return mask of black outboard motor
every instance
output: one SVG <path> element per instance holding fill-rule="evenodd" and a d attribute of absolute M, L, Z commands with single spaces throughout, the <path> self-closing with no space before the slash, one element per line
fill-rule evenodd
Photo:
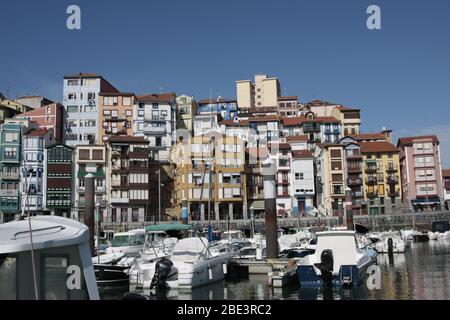
<path fill-rule="evenodd" d="M 321 277 L 324 283 L 324 286 L 328 287 L 332 285 L 332 275 L 334 262 L 332 250 L 328 249 L 322 251 L 320 259 L 322 261 L 319 263 L 314 264 L 321 272 Z"/>
<path fill-rule="evenodd" d="M 388 244 L 388 254 L 391 255 L 393 254 L 393 249 L 394 245 L 393 244 L 393 240 L 392 238 L 388 238 L 387 242 Z"/>
<path fill-rule="evenodd" d="M 167 289 L 166 280 L 167 280 L 171 270 L 173 266 L 173 262 L 167 258 L 163 258 L 157 262 L 155 268 L 155 273 L 151 283 L 150 289 L 154 289 L 152 288 L 156 286 L 156 290 L 163 290 Z"/>

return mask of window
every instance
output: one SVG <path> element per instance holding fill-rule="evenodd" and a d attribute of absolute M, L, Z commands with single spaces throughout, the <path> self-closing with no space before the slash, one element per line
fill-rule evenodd
<path fill-rule="evenodd" d="M 5 142 L 12 142 L 18 140 L 18 133 L 16 132 L 6 132 L 5 135 Z"/>
<path fill-rule="evenodd" d="M 0 300 L 14 300 L 18 299 L 17 284 L 17 258 L 3 254 L 0 254 L 0 284 L 1 282 L 0 291 Z"/>
<path fill-rule="evenodd" d="M 295 173 L 295 180 L 303 180 L 304 178 L 304 173 Z"/>
<path fill-rule="evenodd" d="M 78 86 L 79 84 L 79 80 L 68 80 L 67 83 L 68 86 Z"/>
<path fill-rule="evenodd" d="M 96 93 L 88 93 L 88 100 L 95 100 L 96 96 Z"/>
<path fill-rule="evenodd" d="M 159 112 L 157 111 L 152 111 L 152 119 L 154 120 L 158 120 L 159 118 Z"/>
<path fill-rule="evenodd" d="M 90 158 L 90 151 L 87 149 L 82 149 L 80 150 L 79 159 L 84 160 L 89 160 Z"/>
<path fill-rule="evenodd" d="M 125 113 L 126 116 L 132 116 L 132 111 L 130 110 L 126 110 Z"/>
<path fill-rule="evenodd" d="M 144 115 L 144 110 L 138 110 L 138 115 L 139 117 L 143 117 Z"/>
<path fill-rule="evenodd" d="M 124 106 L 130 106 L 131 104 L 131 97 L 123 97 L 122 100 L 123 100 L 122 103 Z"/>
<path fill-rule="evenodd" d="M 104 110 L 103 113 L 104 116 L 110 116 L 111 115 L 111 111 L 109 110 Z"/>
<path fill-rule="evenodd" d="M 153 103 L 152 105 L 152 109 L 158 109 L 158 103 Z"/>
<path fill-rule="evenodd" d="M 9 159 L 13 158 L 15 159 L 17 155 L 17 151 L 16 148 L 12 147 L 6 147 L 4 152 L 4 157 Z"/>
<path fill-rule="evenodd" d="M 96 121 L 94 120 L 86 120 L 85 122 L 85 126 L 88 127 L 95 127 L 96 125 Z"/>
<path fill-rule="evenodd" d="M 105 97 L 103 98 L 104 102 L 104 105 L 107 106 L 117 106 L 118 104 L 118 97 Z"/>
<path fill-rule="evenodd" d="M 70 113 L 77 113 L 78 111 L 78 106 L 68 106 L 67 108 L 67 112 Z"/>
<path fill-rule="evenodd" d="M 86 86 L 95 86 L 97 82 L 97 79 L 83 79 L 83 85 Z"/>
<path fill-rule="evenodd" d="M 50 300 L 65 300 L 69 298 L 69 291 L 66 284 L 67 278 L 68 276 L 66 272 L 69 264 L 68 257 L 66 256 L 44 256 L 41 264 L 41 268 L 43 276 L 43 282 L 41 288 L 42 288 L 41 295 L 41 299 Z"/>
<path fill-rule="evenodd" d="M 77 98 L 76 97 L 76 93 L 69 93 L 68 95 L 68 99 L 71 100 L 76 100 Z"/>
<path fill-rule="evenodd" d="M 96 106 L 90 105 L 84 107 L 84 112 L 95 112 L 97 111 Z"/>
<path fill-rule="evenodd" d="M 139 208 L 132 208 L 132 222 L 138 222 L 139 220 Z"/>
<path fill-rule="evenodd" d="M 103 151 L 101 150 L 93 150 L 93 160 L 103 160 Z"/>

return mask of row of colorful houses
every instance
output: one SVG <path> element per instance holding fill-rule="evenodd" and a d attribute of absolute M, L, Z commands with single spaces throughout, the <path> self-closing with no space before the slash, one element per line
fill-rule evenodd
<path fill-rule="evenodd" d="M 193 96 L 170 93 L 137 94 L 129 92 L 121 92 L 103 77 L 93 74 L 81 73 L 64 77 L 62 105 L 39 96 L 27 96 L 12 100 L 0 95 L 0 107 L 2 111 L 0 169 L 0 211 L 4 220 L 12 219 L 24 209 L 37 214 L 53 214 L 83 219 L 86 175 L 93 174 L 95 179 L 95 200 L 104 221 L 142 221 L 160 218 L 178 219 L 185 202 L 192 219 L 243 219 L 264 215 L 263 164 L 269 158 L 276 162 L 277 213 L 281 216 L 314 215 L 343 216 L 351 208 L 353 214 L 387 214 L 448 208 L 450 197 L 450 172 L 441 168 L 440 144 L 437 136 L 403 137 L 394 145 L 391 137 L 392 131 L 387 129 L 374 133 L 361 133 L 361 109 L 319 100 L 302 103 L 297 96 L 281 96 L 279 79 L 257 74 L 255 81 L 241 80 L 236 82 L 237 99 L 213 98 L 196 100 Z"/>

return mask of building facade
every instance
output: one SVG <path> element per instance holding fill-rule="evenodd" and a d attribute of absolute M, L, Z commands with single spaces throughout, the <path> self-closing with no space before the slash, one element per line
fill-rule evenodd
<path fill-rule="evenodd" d="M 189 132 L 189 136 L 193 136 L 194 128 L 194 118 L 197 113 L 198 106 L 193 96 L 181 95 L 176 98 L 176 105 L 177 109 L 176 116 L 177 116 L 176 123 L 176 127 L 177 131 L 182 130 Z M 177 132 L 176 139 L 178 139 L 182 134 Z"/>
<path fill-rule="evenodd" d="M 27 119 L 31 121 L 36 122 L 40 128 L 47 129 L 52 131 L 56 142 L 63 143 L 64 135 L 64 109 L 62 105 L 58 103 L 53 103 L 45 106 L 35 108 L 35 109 L 21 114 L 16 116 L 15 118 L 20 119 Z"/>
<path fill-rule="evenodd" d="M 111 136 L 107 141 L 107 170 L 106 179 L 107 193 L 110 197 L 110 201 L 111 209 L 110 214 L 107 218 L 108 222 L 133 222 L 150 221 L 150 216 L 148 215 L 149 197 L 149 147 L 148 142 L 144 137 L 122 136 Z M 153 189 L 152 192 L 157 192 Z"/>
<path fill-rule="evenodd" d="M 37 109 L 54 103 L 53 101 L 42 96 L 23 96 L 16 99 L 14 100 L 17 102 L 21 104 L 29 107 L 33 109 Z"/>
<path fill-rule="evenodd" d="M 176 140 L 176 97 L 175 93 L 164 93 L 160 94 L 153 94 L 137 96 L 135 100 L 135 113 L 134 136 L 143 137 L 148 141 L 151 155 L 154 160 L 164 163 L 168 163 L 169 157 L 170 149 Z"/>
<path fill-rule="evenodd" d="M 442 174 L 443 178 L 444 196 L 445 208 L 446 210 L 450 210 L 450 169 L 446 169 L 448 170 L 443 170 Z"/>
<path fill-rule="evenodd" d="M 73 183 L 74 187 L 74 201 L 75 205 L 72 215 L 76 217 L 77 220 L 84 221 L 85 213 L 85 179 L 86 175 L 91 174 L 94 176 L 94 202 L 99 204 L 99 216 L 102 221 L 107 221 L 109 209 L 107 193 L 106 176 L 106 149 L 105 145 L 81 145 L 75 147 L 74 154 L 74 168 L 75 172 L 74 173 L 75 178 Z"/>
<path fill-rule="evenodd" d="M 99 102 L 98 135 L 97 144 L 104 144 L 111 135 L 133 135 L 133 125 L 134 97 L 134 93 L 100 93 L 98 101 Z"/>
<path fill-rule="evenodd" d="M 249 80 L 242 80 L 236 81 L 237 101 L 239 108 L 245 109 L 259 107 L 278 107 L 278 100 L 281 95 L 280 84 L 278 78 L 268 76 L 264 74 L 255 75 L 255 82 L 253 83 Z"/>
<path fill-rule="evenodd" d="M 65 123 L 66 143 L 70 146 L 92 144 L 98 141 L 99 128 L 103 125 L 99 123 L 99 93 L 116 93 L 120 92 L 101 76 L 93 74 L 81 73 L 76 75 L 65 76 L 63 84 L 63 101 L 64 109 L 67 115 L 67 119 L 65 119 Z"/>
<path fill-rule="evenodd" d="M 73 183 L 74 179 L 73 160 L 73 148 L 63 144 L 55 144 L 46 148 L 45 152 L 46 166 L 44 169 L 45 174 L 44 185 L 46 206 L 46 210 L 48 214 L 66 217 L 67 218 L 76 218 L 71 216 L 73 205 Z"/>
<path fill-rule="evenodd" d="M 388 142 L 360 142 L 360 151 L 363 158 L 363 177 L 365 201 L 366 204 L 363 209 L 367 208 L 367 214 L 392 214 L 401 213 L 402 205 L 402 193 L 400 173 L 399 150 L 392 144 Z"/>
<path fill-rule="evenodd" d="M 45 148 L 55 143 L 55 138 L 51 129 L 41 128 L 35 128 L 23 135 L 23 144 L 22 148 L 23 152 L 23 157 L 21 175 L 20 191 L 22 202 L 22 206 L 24 206 L 26 211 L 30 211 L 31 214 L 43 214 L 45 207 L 45 191 L 44 187 L 45 169 L 45 165 L 46 161 L 45 156 Z"/>
<path fill-rule="evenodd" d="M 398 140 L 398 146 L 401 150 L 400 156 L 401 160 L 401 172 L 403 196 L 403 204 L 405 208 L 416 211 L 440 210 L 443 205 L 443 187 L 440 148 L 438 138 L 434 135 L 427 136 L 405 137 Z"/>

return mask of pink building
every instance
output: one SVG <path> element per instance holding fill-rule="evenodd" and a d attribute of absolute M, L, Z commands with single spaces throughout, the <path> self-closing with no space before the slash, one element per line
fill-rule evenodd
<path fill-rule="evenodd" d="M 40 128 L 52 129 L 57 143 L 62 143 L 63 137 L 63 106 L 58 103 L 53 103 L 48 105 L 26 112 L 15 117 L 18 119 L 28 119 L 37 123 Z"/>
<path fill-rule="evenodd" d="M 406 137 L 398 139 L 398 147 L 401 151 L 400 156 L 403 202 L 404 207 L 416 211 L 439 210 L 443 207 L 444 203 L 442 174 L 439 142 L 438 138 L 434 135 L 428 136 Z"/>

